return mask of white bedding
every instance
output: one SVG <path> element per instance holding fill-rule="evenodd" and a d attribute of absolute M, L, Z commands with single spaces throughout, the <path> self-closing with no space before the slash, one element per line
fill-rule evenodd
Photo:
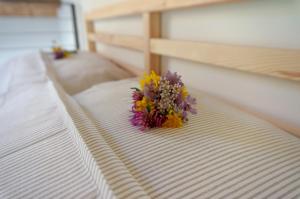
<path fill-rule="evenodd" d="M 19 68 L 10 73 L 11 79 L 3 96 L 1 94 L 0 116 L 0 198 L 132 198 L 281 198 L 300 198 L 300 143 L 299 139 L 261 120 L 241 112 L 214 99 L 194 93 L 198 98 L 198 115 L 191 118 L 190 122 L 181 129 L 158 129 L 144 133 L 129 125 L 130 95 L 129 88 L 136 85 L 136 80 L 128 80 L 100 84 L 77 95 L 73 98 L 66 94 L 51 72 L 47 68 L 40 53 L 32 53 L 19 58 L 14 62 L 7 64 L 7 68 Z"/>
<path fill-rule="evenodd" d="M 115 82 L 98 85 L 75 96 L 77 100 L 97 126 L 99 132 L 111 149 L 146 193 L 152 198 L 281 198 L 300 198 L 300 139 L 293 136 L 263 121 L 198 92 L 192 94 L 197 97 L 198 105 L 198 115 L 192 117 L 188 124 L 179 129 L 158 129 L 147 132 L 140 132 L 136 127 L 132 127 L 129 122 L 131 97 L 130 87 L 137 87 L 137 80 L 126 80 Z M 107 176 L 113 176 L 111 172 L 107 172 Z M 121 186 L 116 186 L 115 190 L 121 189 Z M 112 165 L 106 165 L 109 169 Z"/>
<path fill-rule="evenodd" d="M 105 59 L 99 55 L 95 53 L 85 52 L 79 52 L 64 59 L 56 60 L 51 63 L 49 63 L 53 68 L 59 82 L 67 93 L 71 95 L 78 93 L 94 85 L 104 82 L 117 80 L 124 79 L 132 77 L 130 73 L 122 69 L 111 62 Z"/>
<path fill-rule="evenodd" d="M 113 198 L 116 196 L 112 192 L 91 154 L 88 150 L 80 135 L 79 131 L 84 131 L 87 129 L 92 129 L 86 121 L 84 114 L 76 121 L 74 121 L 75 116 L 71 116 L 68 111 L 72 109 L 76 110 L 76 104 L 61 88 L 57 83 L 55 79 L 51 79 L 52 74 L 47 71 L 40 53 L 31 53 L 18 58 L 17 62 L 10 62 L 7 66 L 21 69 L 12 73 L 12 81 L 9 82 L 9 89 L 5 93 L 5 97 L 1 96 L 2 102 L 0 112 L 0 119 L 1 123 L 0 136 L 0 198 L 97 198 Z M 80 124 L 80 129 L 75 128 Z M 79 115 L 79 110 L 75 114 Z"/>

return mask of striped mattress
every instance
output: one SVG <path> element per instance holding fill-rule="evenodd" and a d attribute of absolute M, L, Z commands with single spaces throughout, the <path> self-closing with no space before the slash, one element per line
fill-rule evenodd
<path fill-rule="evenodd" d="M 47 66 L 48 62 L 40 53 L 32 53 L 14 60 L 5 65 L 9 75 L 8 84 L 1 87 L 0 104 L 0 199 L 26 198 L 108 198 L 211 198 L 300 198 L 300 139 L 293 136 L 265 122 L 197 92 L 193 93 L 198 99 L 198 115 L 192 117 L 188 124 L 179 129 L 157 129 L 142 133 L 135 128 L 129 125 L 130 93 L 129 88 L 137 84 L 136 80 L 126 80 L 98 85 L 73 97 L 68 96 L 56 80 L 55 76 Z"/>
<path fill-rule="evenodd" d="M 114 194 L 108 185 L 96 162 L 79 133 L 84 128 L 78 129 L 86 124 L 86 119 L 77 117 L 77 122 L 74 121 L 75 116 L 69 114 L 69 110 L 78 108 L 79 107 L 61 88 L 56 82 L 48 68 L 45 64 L 46 63 L 41 53 L 35 52 L 19 57 L 0 67 L 6 67 L 9 77 L 9 82 L 6 86 L 6 91 L 0 94 L 0 120 L 1 124 L 0 133 L 0 199 L 49 198 L 116 198 Z"/>
<path fill-rule="evenodd" d="M 129 88 L 137 86 L 137 82 L 133 80 L 124 80 L 122 81 L 98 85 L 75 96 L 76 101 L 80 104 L 86 114 L 95 125 L 99 133 L 87 136 L 86 143 L 101 166 L 102 170 L 113 190 L 121 198 L 134 198 L 124 193 L 124 181 L 135 180 L 128 188 L 136 189 L 136 184 L 151 198 L 295 198 L 300 198 L 300 140 L 266 122 L 238 110 L 215 99 L 198 92 L 192 94 L 197 97 L 198 105 L 198 115 L 192 116 L 190 121 L 183 128 L 175 129 L 158 129 L 142 132 L 129 124 L 131 96 Z M 95 143 L 92 137 L 97 137 L 106 143 L 105 145 L 114 156 L 107 159 L 101 153 L 101 147 Z"/>

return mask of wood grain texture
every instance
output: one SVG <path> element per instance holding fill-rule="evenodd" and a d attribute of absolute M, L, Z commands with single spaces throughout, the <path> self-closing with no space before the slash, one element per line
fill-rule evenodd
<path fill-rule="evenodd" d="M 99 52 L 97 53 L 106 59 L 110 60 L 110 61 L 118 66 L 123 69 L 129 72 L 135 76 L 142 76 L 144 74 L 144 70 L 141 68 L 136 67 L 122 61 L 118 60 L 111 56 L 103 53 L 99 53 Z"/>
<path fill-rule="evenodd" d="M 155 54 L 151 53 L 151 43 L 150 43 L 152 38 L 160 38 L 161 36 L 161 17 L 160 13 L 146 13 L 143 15 L 144 29 L 144 37 L 145 47 L 144 54 L 145 64 L 145 68 L 146 72 L 150 73 L 151 71 L 155 71 L 157 74 L 161 74 L 161 59 L 160 55 Z"/>
<path fill-rule="evenodd" d="M 127 48 L 139 51 L 144 51 L 144 41 L 142 37 L 132 36 L 124 35 L 112 34 L 101 32 L 98 32 L 94 33 L 90 33 L 88 36 L 89 41 L 100 42 L 101 42 L 113 45 Z"/>
<path fill-rule="evenodd" d="M 158 54 L 192 61 L 235 69 L 245 71 L 273 76 L 293 80 L 300 81 L 300 50 L 275 49 L 269 48 L 263 48 L 220 44 L 201 42 L 181 41 L 162 39 L 151 39 L 151 52 Z"/>
<path fill-rule="evenodd" d="M 0 1 L 5 2 L 9 2 L 7 1 L 12 2 L 17 2 L 22 3 L 26 2 L 29 3 L 27 2 L 31 3 L 29 2 L 33 3 L 37 2 L 42 3 L 58 3 L 58 4 L 62 1 L 60 0 L 0 0 Z"/>
<path fill-rule="evenodd" d="M 59 5 L 58 3 L 48 3 L 28 2 L 1 2 L 0 0 L 0 16 L 56 16 L 58 11 Z"/>
<path fill-rule="evenodd" d="M 87 19 L 92 20 L 114 17 L 128 15 L 139 14 L 147 12 L 154 12 L 167 10 L 171 10 L 199 6 L 204 6 L 212 4 L 220 3 L 224 3 L 234 1 L 239 1 L 237 0 L 127 0 L 116 4 L 97 9 L 87 14 L 86 17 Z"/>
<path fill-rule="evenodd" d="M 85 22 L 86 26 L 86 29 L 87 35 L 94 34 L 95 32 L 95 26 L 93 21 L 86 20 Z M 97 50 L 96 46 L 96 42 L 89 39 L 88 40 L 88 50 L 92 52 L 96 52 Z"/>

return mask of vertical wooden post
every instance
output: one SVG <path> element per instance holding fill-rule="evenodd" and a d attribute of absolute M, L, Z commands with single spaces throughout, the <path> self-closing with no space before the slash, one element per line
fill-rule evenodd
<path fill-rule="evenodd" d="M 145 41 L 145 48 L 144 52 L 146 72 L 151 72 L 152 70 L 156 72 L 157 74 L 161 74 L 161 58 L 159 55 L 153 54 L 152 55 L 150 47 L 151 48 L 150 43 L 152 38 L 160 38 L 161 36 L 161 14 L 157 12 L 155 13 L 147 13 L 143 14 L 144 29 Z"/>
<path fill-rule="evenodd" d="M 86 30 L 87 36 L 88 46 L 88 50 L 92 52 L 96 52 L 97 51 L 96 48 L 96 42 L 91 40 L 89 37 L 89 34 L 93 34 L 95 33 L 95 29 L 94 22 L 92 21 L 86 20 Z"/>

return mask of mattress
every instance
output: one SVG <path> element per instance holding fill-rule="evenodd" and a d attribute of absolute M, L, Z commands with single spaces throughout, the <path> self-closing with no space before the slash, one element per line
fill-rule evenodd
<path fill-rule="evenodd" d="M 70 115 L 67 108 L 74 107 L 74 102 L 60 87 L 47 69 L 41 54 L 37 52 L 22 56 L 6 64 L 6 68 L 21 68 L 10 73 L 11 77 L 7 83 L 5 92 L 0 97 L 1 102 L 0 107 L 0 120 L 1 124 L 0 133 L 0 198 L 69 198 L 116 198 L 102 176 L 101 172 L 82 139 L 76 126 L 77 124 Z M 85 124 L 82 120 L 81 125 Z"/>
<path fill-rule="evenodd" d="M 124 79 L 132 77 L 130 73 L 124 70 L 108 60 L 102 57 L 98 54 L 89 52 L 78 52 L 65 59 L 57 60 L 53 60 L 49 59 L 49 68 L 53 69 L 53 71 L 56 76 L 56 78 L 60 84 L 68 94 L 72 95 L 80 92 L 91 87 L 92 86 L 99 83 L 117 80 Z"/>
<path fill-rule="evenodd" d="M 191 93 L 198 98 L 198 114 L 191 117 L 190 121 L 180 129 L 156 129 L 145 132 L 141 132 L 129 124 L 131 97 L 130 87 L 137 87 L 137 80 L 124 80 L 122 81 L 98 85 L 75 96 L 76 101 L 80 104 L 86 114 L 95 125 L 98 132 L 86 139 L 86 143 L 96 159 L 115 193 L 122 192 L 124 185 L 119 181 L 132 177 L 136 184 L 129 187 L 134 189 L 137 183 L 144 192 L 151 198 L 300 198 L 300 139 L 293 136 L 260 119 L 240 111 L 224 103 L 197 91 Z M 107 161 L 101 154 L 101 147 L 94 142 L 95 137 L 101 139 L 109 149 L 112 155 Z M 116 169 L 119 174 L 114 173 Z M 115 160 L 119 164 L 114 164 Z"/>
<path fill-rule="evenodd" d="M 198 99 L 198 115 L 192 116 L 190 120 L 182 129 L 155 129 L 144 133 L 129 124 L 131 96 L 130 89 L 138 83 L 135 79 L 100 84 L 73 97 L 68 95 L 56 79 L 52 71 L 48 69 L 41 53 L 31 53 L 11 61 L 4 66 L 9 77 L 1 89 L 0 106 L 0 198 L 105 198 L 272 198 L 300 198 L 300 142 L 298 138 L 279 129 L 264 121 L 242 112 L 200 92 L 192 92 Z"/>

